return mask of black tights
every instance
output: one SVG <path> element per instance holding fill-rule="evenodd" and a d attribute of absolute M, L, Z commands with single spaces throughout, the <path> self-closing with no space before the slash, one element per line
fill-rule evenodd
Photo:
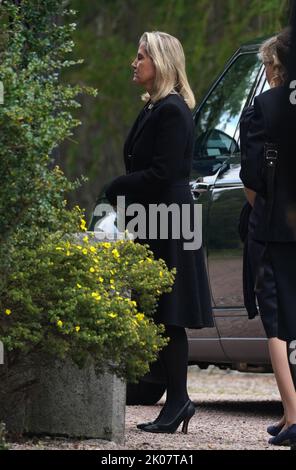
<path fill-rule="evenodd" d="M 171 338 L 168 344 L 160 353 L 160 359 L 166 374 L 167 384 L 167 396 L 165 406 L 161 413 L 160 421 L 166 423 L 173 419 L 183 406 L 189 399 L 187 391 L 187 378 L 188 356 L 188 342 L 185 328 L 166 324 L 164 336 Z"/>

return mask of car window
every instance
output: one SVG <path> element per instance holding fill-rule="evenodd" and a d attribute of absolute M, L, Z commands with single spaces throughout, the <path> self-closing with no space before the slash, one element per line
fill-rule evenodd
<path fill-rule="evenodd" d="M 225 161 L 225 156 L 229 156 L 239 151 L 239 147 L 238 143 L 235 139 L 235 133 L 240 117 L 242 110 L 253 87 L 262 64 L 256 53 L 245 53 L 238 56 L 236 60 L 231 64 L 196 115 L 194 160 L 193 164 L 206 160 L 218 163 L 221 156 Z"/>

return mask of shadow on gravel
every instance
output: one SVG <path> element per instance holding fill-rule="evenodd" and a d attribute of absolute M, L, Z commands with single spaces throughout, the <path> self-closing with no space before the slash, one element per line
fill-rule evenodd
<path fill-rule="evenodd" d="M 224 400 L 226 401 L 212 402 L 202 402 L 194 401 L 196 408 L 201 410 L 205 409 L 208 411 L 222 412 L 226 412 L 229 414 L 239 414 L 243 413 L 245 415 L 262 415 L 260 416 L 265 417 L 276 415 L 280 415 L 283 411 L 282 404 L 278 401 L 270 401 L 266 402 L 262 401 L 248 401 L 238 402 L 230 401 Z"/>

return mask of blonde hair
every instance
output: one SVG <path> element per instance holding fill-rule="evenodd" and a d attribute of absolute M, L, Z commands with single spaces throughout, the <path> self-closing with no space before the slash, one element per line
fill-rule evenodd
<path fill-rule="evenodd" d="M 155 102 L 163 98 L 169 94 L 180 94 L 184 99 L 190 109 L 195 108 L 195 99 L 187 78 L 185 66 L 185 57 L 182 45 L 178 39 L 166 33 L 154 31 L 152 32 L 145 32 L 140 39 L 139 44 L 144 46 L 145 50 L 152 60 L 155 66 L 156 74 L 153 91 L 149 94 L 148 92 L 141 96 L 144 101 L 150 100 Z"/>
<path fill-rule="evenodd" d="M 273 76 L 271 80 L 270 86 L 274 87 L 283 85 L 287 79 L 287 69 L 279 59 L 279 52 L 282 48 L 282 34 L 271 37 L 265 41 L 261 46 L 259 50 L 259 56 L 263 63 L 264 64 L 270 64 L 273 68 Z"/>

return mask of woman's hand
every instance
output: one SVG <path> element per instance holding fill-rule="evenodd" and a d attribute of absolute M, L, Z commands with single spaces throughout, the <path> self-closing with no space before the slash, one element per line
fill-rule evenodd
<path fill-rule="evenodd" d="M 256 192 L 246 187 L 244 187 L 244 190 L 247 200 L 252 207 L 254 206 L 255 199 L 257 194 Z"/>

